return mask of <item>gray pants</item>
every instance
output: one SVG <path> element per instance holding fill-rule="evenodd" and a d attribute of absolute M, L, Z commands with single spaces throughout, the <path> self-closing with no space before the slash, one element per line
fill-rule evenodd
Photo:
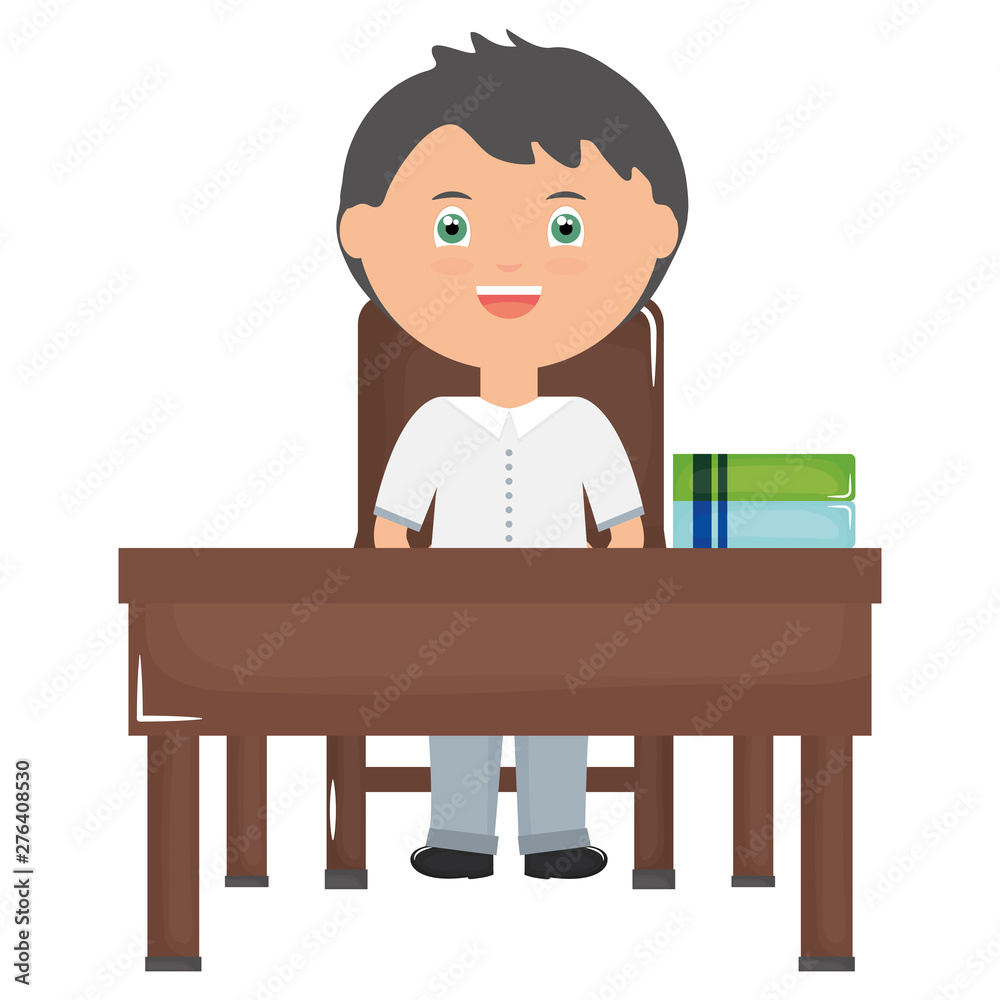
<path fill-rule="evenodd" d="M 519 854 L 526 854 L 589 846 L 590 840 L 585 825 L 587 751 L 587 736 L 515 736 Z M 430 736 L 432 814 L 427 846 L 496 855 L 498 842 L 495 832 L 502 736 Z"/>

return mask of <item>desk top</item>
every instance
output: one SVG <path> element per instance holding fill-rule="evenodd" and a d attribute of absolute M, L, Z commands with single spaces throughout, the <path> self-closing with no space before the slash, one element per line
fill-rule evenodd
<path fill-rule="evenodd" d="M 460 732 L 635 733 L 771 733 L 868 733 L 871 722 L 870 604 L 880 599 L 879 550 L 702 550 L 649 548 L 613 550 L 377 549 L 125 549 L 120 551 L 120 594 L 134 606 L 130 624 L 130 731 L 245 734 L 419 734 Z"/>
<path fill-rule="evenodd" d="M 126 603 L 258 603 L 299 601 L 320 588 L 331 604 L 394 604 L 476 602 L 503 604 L 627 603 L 644 601 L 672 584 L 672 603 L 832 603 L 873 604 L 881 601 L 881 549 L 832 549 L 483 549 L 225 548 L 194 550 L 187 548 L 119 549 L 119 600 Z"/>

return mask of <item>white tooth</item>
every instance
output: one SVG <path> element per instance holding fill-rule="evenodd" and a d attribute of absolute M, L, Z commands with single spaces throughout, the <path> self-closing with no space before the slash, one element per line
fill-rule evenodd
<path fill-rule="evenodd" d="M 477 295 L 540 295 L 542 286 L 493 285 L 495 286 L 476 286 Z"/>

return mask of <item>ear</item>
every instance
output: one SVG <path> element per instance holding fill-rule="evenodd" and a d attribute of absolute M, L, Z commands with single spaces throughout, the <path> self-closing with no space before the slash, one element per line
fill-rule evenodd
<path fill-rule="evenodd" d="M 358 204 L 346 210 L 341 218 L 339 230 L 340 241 L 349 256 L 361 259 L 365 257 L 373 224 L 373 214 L 376 208 L 367 204 Z"/>
<path fill-rule="evenodd" d="M 668 205 L 654 204 L 649 216 L 650 238 L 659 258 L 663 258 L 669 256 L 677 246 L 679 231 L 678 223 L 672 210 Z"/>

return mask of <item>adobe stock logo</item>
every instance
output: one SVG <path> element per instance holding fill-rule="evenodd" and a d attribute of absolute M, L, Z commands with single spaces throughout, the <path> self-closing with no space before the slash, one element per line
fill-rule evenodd
<path fill-rule="evenodd" d="M 376 8 L 366 20 L 357 26 L 349 42 L 341 42 L 340 49 L 345 60 L 348 64 L 368 49 L 372 42 L 380 36 L 385 29 L 403 11 L 403 3 L 399 0 L 388 0 L 384 7 Z"/>

